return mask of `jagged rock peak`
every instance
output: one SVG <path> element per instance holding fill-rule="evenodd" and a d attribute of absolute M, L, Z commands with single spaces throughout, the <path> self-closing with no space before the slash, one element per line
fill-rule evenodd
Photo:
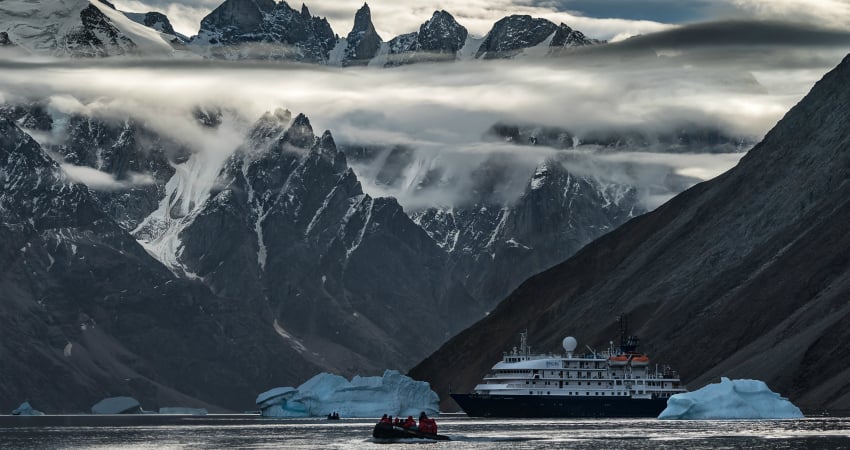
<path fill-rule="evenodd" d="M 356 12 L 354 24 L 352 30 L 347 37 L 348 44 L 344 55 L 343 66 L 356 65 L 366 65 L 373 58 L 377 55 L 383 41 L 376 31 L 371 19 L 371 13 L 368 4 L 364 3 L 364 5 Z"/>
<path fill-rule="evenodd" d="M 308 8 L 306 5 L 307 4 L 302 3 L 301 14 L 304 19 L 309 19 L 312 17 Z"/>
<path fill-rule="evenodd" d="M 359 32 L 364 32 L 373 27 L 371 16 L 371 12 L 369 7 L 367 3 L 363 3 L 365 4 L 356 12 L 354 24 L 352 29 L 352 33 Z"/>
<path fill-rule="evenodd" d="M 272 12 L 276 5 L 274 0 L 226 0 L 202 20 L 201 29 L 233 29 L 240 32 L 244 32 L 258 29 L 263 21 L 263 14 Z"/>
<path fill-rule="evenodd" d="M 497 21 L 485 38 L 476 54 L 477 58 L 484 57 L 485 59 L 513 57 L 523 49 L 535 46 L 543 42 L 557 31 L 558 26 L 548 20 L 541 18 L 533 18 L 529 15 L 511 15 Z"/>
<path fill-rule="evenodd" d="M 277 108 L 274 112 L 266 111 L 254 124 L 251 128 L 248 134 L 249 141 L 256 145 L 261 145 L 271 140 L 276 140 L 286 129 L 291 120 L 291 112 L 283 108 Z"/>
<path fill-rule="evenodd" d="M 165 34 L 173 35 L 177 34 L 167 16 L 158 12 L 149 12 L 144 15 L 143 24 Z"/>
<path fill-rule="evenodd" d="M 581 31 L 575 30 L 563 23 L 560 23 L 550 44 L 550 47 L 576 47 L 601 43 L 599 40 L 587 38 Z"/>
<path fill-rule="evenodd" d="M 319 139 L 314 149 L 321 156 L 331 161 L 333 165 L 334 172 L 341 173 L 348 170 L 347 158 L 343 152 L 338 150 L 333 137 L 330 131 L 326 130 Z"/>
<path fill-rule="evenodd" d="M 292 124 L 281 139 L 283 141 L 297 147 L 308 149 L 314 145 L 316 139 L 310 122 L 306 115 L 300 113 L 294 120 Z"/>
<path fill-rule="evenodd" d="M 433 12 L 432 18 L 421 25 L 417 39 L 420 49 L 425 51 L 455 53 L 463 46 L 466 40 L 468 33 L 467 29 L 458 23 L 451 14 L 443 10 Z"/>

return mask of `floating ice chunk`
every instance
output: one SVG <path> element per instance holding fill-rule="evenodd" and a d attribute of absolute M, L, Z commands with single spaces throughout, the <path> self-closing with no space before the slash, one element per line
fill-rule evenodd
<path fill-rule="evenodd" d="M 668 400 L 667 407 L 657 418 L 662 419 L 707 420 L 755 419 L 795 419 L 804 417 L 800 409 L 779 394 L 771 391 L 763 381 L 742 379 L 733 381 L 723 376 L 720 383 L 708 385 L 696 391 L 674 395 Z"/>
<path fill-rule="evenodd" d="M 208 410 L 201 408 L 172 407 L 163 407 L 159 409 L 159 414 L 184 415 L 197 415 L 202 416 L 208 414 Z"/>
<path fill-rule="evenodd" d="M 12 415 L 21 416 L 41 416 L 45 415 L 43 412 L 33 409 L 29 402 L 24 402 L 16 409 L 11 412 Z"/>
<path fill-rule="evenodd" d="M 141 406 L 137 400 L 131 397 L 112 397 L 103 399 L 92 407 L 91 410 L 93 414 L 127 414 L 142 413 Z"/>
<path fill-rule="evenodd" d="M 324 373 L 315 376 L 296 389 L 291 387 L 276 388 L 258 395 L 256 402 L 264 417 L 324 417 L 333 412 L 337 412 L 343 417 L 379 417 L 386 413 L 395 416 L 417 416 L 423 411 L 430 415 L 438 415 L 439 398 L 427 382 L 416 381 L 393 370 L 388 370 L 380 377 L 364 377 L 356 376 L 350 381 L 341 376 Z"/>

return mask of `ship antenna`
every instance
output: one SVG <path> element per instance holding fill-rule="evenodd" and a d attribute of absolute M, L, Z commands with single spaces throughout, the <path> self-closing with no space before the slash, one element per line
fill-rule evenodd
<path fill-rule="evenodd" d="M 619 327 L 620 339 L 620 352 L 624 353 L 627 345 L 628 327 L 628 318 L 626 314 L 622 314 L 617 317 Z"/>

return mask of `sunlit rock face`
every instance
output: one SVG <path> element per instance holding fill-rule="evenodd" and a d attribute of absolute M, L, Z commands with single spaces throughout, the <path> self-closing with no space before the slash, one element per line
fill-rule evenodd
<path fill-rule="evenodd" d="M 27 2 L 19 1 L 5 1 L 0 12 L 0 27 L 4 30 L 0 36 L 0 46 L 13 44 L 29 53 L 64 58 L 94 58 L 124 56 L 144 56 L 171 57 L 174 49 L 153 29 L 147 30 L 137 25 L 113 7 L 103 2 L 91 2 L 87 0 L 36 0 Z"/>

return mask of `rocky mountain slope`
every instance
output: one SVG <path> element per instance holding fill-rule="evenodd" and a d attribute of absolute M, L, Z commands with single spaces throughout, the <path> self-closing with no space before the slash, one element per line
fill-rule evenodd
<path fill-rule="evenodd" d="M 303 359 L 275 332 L 266 305 L 243 298 L 222 299 L 200 283 L 176 277 L 150 255 L 102 209 L 87 187 L 74 183 L 28 134 L 7 118 L 0 118 L 0 215 L 0 309 L 0 355 L 4 362 L 0 377 L 0 409 L 9 410 L 26 398 L 48 412 L 87 412 L 89 407 L 104 396 L 133 395 L 149 408 L 174 405 L 192 405 L 241 410 L 249 406 L 258 386 L 267 386 L 287 378 L 306 378 L 319 369 Z M 282 361 L 300 361 L 296 364 L 278 364 Z"/>
<path fill-rule="evenodd" d="M 328 132 L 316 137 L 306 116 L 293 117 L 283 109 L 264 116 L 249 130 L 244 144 L 231 156 L 219 161 L 212 152 L 192 152 L 134 118 L 76 114 L 52 116 L 43 102 L 0 108 L 0 115 L 9 122 L 41 133 L 51 154 L 67 171 L 83 168 L 113 179 L 107 187 L 81 188 L 101 216 L 108 217 L 116 235 L 135 243 L 129 232 L 145 247 L 133 246 L 166 279 L 152 284 L 142 275 L 135 281 L 156 286 L 182 280 L 182 288 L 207 289 L 205 295 L 239 310 L 233 320 L 254 321 L 252 327 L 265 328 L 258 336 L 270 336 L 290 354 L 284 358 L 259 351 L 250 355 L 259 371 L 265 364 L 285 360 L 292 370 L 278 372 L 276 382 L 297 384 L 321 370 L 349 375 L 379 373 L 388 367 L 408 368 L 476 318 L 483 307 L 468 295 L 461 282 L 447 269 L 445 252 L 409 218 L 395 200 L 367 196 Z M 225 110 L 195 110 L 197 126 L 214 134 L 230 120 Z M 134 270 L 116 280 L 115 291 L 148 292 L 134 282 Z M 206 401 L 235 408 L 230 401 L 202 395 Z M 53 210 L 50 214 L 63 219 L 72 214 L 67 210 Z M 70 282 L 74 275 L 54 266 Z M 33 280 L 49 277 L 34 271 Z M 64 284 L 55 295 L 71 287 Z"/>
<path fill-rule="evenodd" d="M 723 376 L 762 379 L 805 409 L 850 409 L 845 343 L 848 338 L 850 279 L 848 220 L 850 188 L 850 132 L 846 126 L 850 113 L 850 57 L 820 81 L 735 168 L 713 180 L 695 186 L 654 211 L 633 220 L 594 242 L 565 262 L 524 282 L 488 317 L 457 336 L 410 372 L 415 378 L 427 380 L 440 391 L 446 409 L 449 386 L 460 392 L 471 388 L 526 327 L 530 332 L 532 345 L 541 350 L 557 350 L 564 335 L 575 335 L 581 344 L 602 347 L 616 335 L 615 315 L 629 312 L 645 349 L 657 361 L 677 367 L 692 389 Z"/>

